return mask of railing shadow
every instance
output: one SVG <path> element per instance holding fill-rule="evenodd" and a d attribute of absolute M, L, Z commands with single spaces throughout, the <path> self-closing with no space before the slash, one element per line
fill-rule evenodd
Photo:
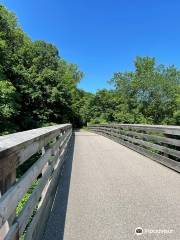
<path fill-rule="evenodd" d="M 69 191 L 71 178 L 72 166 L 73 162 L 74 146 L 75 138 L 74 134 L 73 134 L 70 145 L 69 144 L 69 149 L 66 155 L 65 160 L 64 167 L 62 171 L 62 175 L 60 176 L 58 185 L 57 190 L 52 208 L 46 227 L 44 235 L 43 240 L 51 240 L 49 239 L 58 240 L 63 240 L 64 238 L 65 223 L 68 201 Z"/>

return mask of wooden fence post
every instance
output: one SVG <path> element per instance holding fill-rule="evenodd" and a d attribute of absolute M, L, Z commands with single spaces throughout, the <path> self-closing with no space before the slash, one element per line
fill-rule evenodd
<path fill-rule="evenodd" d="M 1 156 L 0 161 L 0 195 L 3 195 L 16 181 L 16 159 L 10 156 L 4 157 L 6 156 Z M 10 227 L 11 226 L 13 225 L 16 215 L 16 213 L 14 212 L 0 229 L 0 239 L 4 239 L 4 237 L 8 231 Z M 18 239 L 18 236 L 15 238 Z"/>

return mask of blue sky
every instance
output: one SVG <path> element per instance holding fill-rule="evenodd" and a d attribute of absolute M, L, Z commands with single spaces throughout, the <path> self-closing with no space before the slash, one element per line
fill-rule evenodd
<path fill-rule="evenodd" d="M 121 71 L 133 70 L 133 62 L 136 56 L 155 56 L 158 62 L 168 65 L 174 64 L 180 68 L 180 0 L 96 0 L 86 1 L 80 0 L 31 0 L 27 1 L 23 0 L 0 0 L 9 9 L 15 12 L 24 31 L 34 40 L 40 39 L 55 44 L 58 48 L 62 57 L 73 63 L 76 63 L 85 75 L 79 86 L 88 91 L 94 92 L 98 89 L 110 86 L 106 83 L 112 76 L 114 72 Z"/>

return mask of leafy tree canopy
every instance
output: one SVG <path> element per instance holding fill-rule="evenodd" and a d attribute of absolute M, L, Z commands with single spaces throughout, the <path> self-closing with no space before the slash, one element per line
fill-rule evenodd
<path fill-rule="evenodd" d="M 84 125 L 88 123 L 105 123 L 109 122 L 130 123 L 167 124 L 180 124 L 180 70 L 173 66 L 156 65 L 155 58 L 145 57 L 137 57 L 134 63 L 136 70 L 129 72 L 116 72 L 109 82 L 113 86 L 112 90 L 103 89 L 98 91 L 94 94 L 78 89 L 77 85 L 83 76 L 77 65 L 69 63 L 64 59 L 60 55 L 57 48 L 52 44 L 41 41 L 32 41 L 23 31 L 17 22 L 16 16 L 7 10 L 4 6 L 0 5 L 0 133 L 3 134 L 9 132 L 19 131 L 48 125 L 49 124 L 70 122 L 76 127 Z"/>

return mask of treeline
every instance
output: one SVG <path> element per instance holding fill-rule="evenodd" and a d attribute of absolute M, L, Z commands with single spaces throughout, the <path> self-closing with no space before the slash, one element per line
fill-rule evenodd
<path fill-rule="evenodd" d="M 113 90 L 103 89 L 94 94 L 78 89 L 77 85 L 83 76 L 83 73 L 78 69 L 77 65 L 71 64 L 66 61 L 60 56 L 56 47 L 43 41 L 32 41 L 23 31 L 18 24 L 15 15 L 8 11 L 4 6 L 0 5 L 0 133 L 2 134 L 34 128 L 56 123 L 64 123 L 71 122 L 76 128 L 91 123 L 104 123 L 109 122 L 132 123 L 167 124 L 180 124 L 180 71 L 174 67 L 156 66 L 155 59 L 146 57 L 142 58 L 138 57 L 135 62 L 135 70 L 132 72 L 116 72 L 110 82 L 113 86 Z"/>
<path fill-rule="evenodd" d="M 82 125 L 82 121 L 78 111 L 77 102 L 80 99 L 83 92 L 76 87 L 83 75 L 76 65 L 69 63 L 62 58 L 60 56 L 56 47 L 43 41 L 33 41 L 25 34 L 17 23 L 15 15 L 8 11 L 4 6 L 0 5 L 0 132 L 3 133 L 24 130 L 44 126 L 51 123 L 62 123 L 71 122 L 75 125 Z"/>
<path fill-rule="evenodd" d="M 166 67 L 162 65 L 157 66 L 154 58 L 144 57 L 137 57 L 135 61 L 135 70 L 131 72 L 124 72 L 126 73 L 119 72 L 115 73 L 110 81 L 113 86 L 113 90 L 108 90 L 104 89 L 99 91 L 94 95 L 89 98 L 84 107 L 87 111 L 85 115 L 86 121 L 93 123 L 105 123 L 109 122 L 128 123 L 161 124 L 165 124 L 180 125 L 180 71 L 174 66 Z"/>

